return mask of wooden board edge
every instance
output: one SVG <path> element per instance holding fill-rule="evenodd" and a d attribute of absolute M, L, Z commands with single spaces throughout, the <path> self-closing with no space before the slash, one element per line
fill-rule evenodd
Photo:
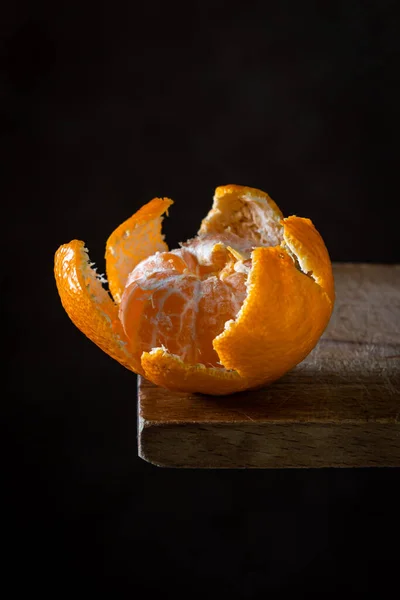
<path fill-rule="evenodd" d="M 370 423 L 362 424 L 325 424 L 305 423 L 282 425 L 270 424 L 256 425 L 252 424 L 230 425 L 223 424 L 191 425 L 150 423 L 138 418 L 138 453 L 140 458 L 158 467 L 175 468 L 199 468 L 203 469 L 306 468 L 400 467 L 400 424 L 389 423 L 385 424 Z"/>

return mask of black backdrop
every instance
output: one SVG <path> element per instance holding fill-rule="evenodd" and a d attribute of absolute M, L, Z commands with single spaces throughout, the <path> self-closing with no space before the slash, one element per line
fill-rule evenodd
<path fill-rule="evenodd" d="M 164 226 L 171 246 L 193 235 L 211 203 L 214 187 L 232 182 L 264 189 L 277 201 L 284 213 L 311 217 L 325 239 L 333 260 L 399 262 L 397 180 L 399 125 L 399 21 L 394 0 L 337 2 L 192 2 L 175 11 L 170 3 L 123 6 L 114 2 L 91 6 L 76 2 L 14 3 L 1 18 L 1 101 L 3 236 L 2 307 L 7 311 L 3 320 L 8 361 L 5 401 L 11 438 L 5 455 L 12 512 L 6 513 L 13 530 L 6 550 L 17 572 L 14 587 L 28 581 L 33 589 L 52 590 L 56 598 L 65 590 L 113 590 L 118 598 L 125 592 L 161 591 L 168 598 L 179 587 L 189 596 L 260 597 L 280 589 L 306 597 L 313 588 L 323 594 L 339 591 L 345 582 L 360 596 L 394 577 L 398 558 L 399 470 L 245 471 L 168 471 L 150 466 L 136 457 L 136 378 L 106 356 L 73 327 L 60 306 L 52 274 L 53 256 L 57 246 L 74 238 L 84 239 L 102 272 L 104 243 L 111 230 L 150 198 L 165 195 L 176 201 Z"/>

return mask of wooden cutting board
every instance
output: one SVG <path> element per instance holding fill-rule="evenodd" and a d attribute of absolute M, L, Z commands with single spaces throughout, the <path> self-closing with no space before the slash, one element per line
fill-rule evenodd
<path fill-rule="evenodd" d="M 262 390 L 221 397 L 176 393 L 155 386 L 142 378 L 138 381 L 138 434 L 139 456 L 157 466 L 200 468 L 252 468 L 400 466 L 400 265 L 335 264 L 334 269 L 337 299 L 331 322 L 316 348 L 303 362 L 277 382 Z"/>

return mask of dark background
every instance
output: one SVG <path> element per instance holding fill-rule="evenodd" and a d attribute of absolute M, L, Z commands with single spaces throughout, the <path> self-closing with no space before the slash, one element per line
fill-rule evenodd
<path fill-rule="evenodd" d="M 284 213 L 311 217 L 324 238 L 334 261 L 400 262 L 398 236 L 399 26 L 396 1 L 338 1 L 334 2 L 192 2 L 177 10 L 169 3 L 147 2 L 127 8 L 115 2 L 92 5 L 77 2 L 15 3 L 1 14 L 1 148 L 3 215 L 2 318 L 7 359 L 3 408 L 7 410 L 5 491 L 11 505 L 3 515 L 12 532 L 6 544 L 14 590 L 28 582 L 33 590 L 50 591 L 58 598 L 63 591 L 112 591 L 114 597 L 158 591 L 168 598 L 180 588 L 188 597 L 262 598 L 279 590 L 306 597 L 313 591 L 328 597 L 345 589 L 359 597 L 394 582 L 399 558 L 399 470 L 176 471 L 158 469 L 136 458 L 136 378 L 106 356 L 71 324 L 59 302 L 52 274 L 53 255 L 58 246 L 74 238 L 83 239 L 102 272 L 105 241 L 112 229 L 154 196 L 170 196 L 176 201 L 164 226 L 170 246 L 193 235 L 211 203 L 214 187 L 232 182 L 264 189 L 277 201 Z"/>

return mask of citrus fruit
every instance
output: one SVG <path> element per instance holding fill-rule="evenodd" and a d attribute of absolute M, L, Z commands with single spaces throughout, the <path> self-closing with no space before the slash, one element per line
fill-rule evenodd
<path fill-rule="evenodd" d="M 111 234 L 106 245 L 106 271 L 112 298 L 102 285 L 104 281 L 93 269 L 83 242 L 75 240 L 58 248 L 55 257 L 55 278 L 63 306 L 75 325 L 102 349 L 132 371 L 143 375 L 156 384 L 172 390 L 221 395 L 258 387 L 271 383 L 304 359 L 314 347 L 330 319 L 335 297 L 331 262 L 323 240 L 310 220 L 294 216 L 285 219 L 274 201 L 265 192 L 249 187 L 230 185 L 216 188 L 212 209 L 202 222 L 197 235 L 170 252 L 161 233 L 162 220 L 172 203 L 169 199 L 156 198 L 145 205 Z"/>

